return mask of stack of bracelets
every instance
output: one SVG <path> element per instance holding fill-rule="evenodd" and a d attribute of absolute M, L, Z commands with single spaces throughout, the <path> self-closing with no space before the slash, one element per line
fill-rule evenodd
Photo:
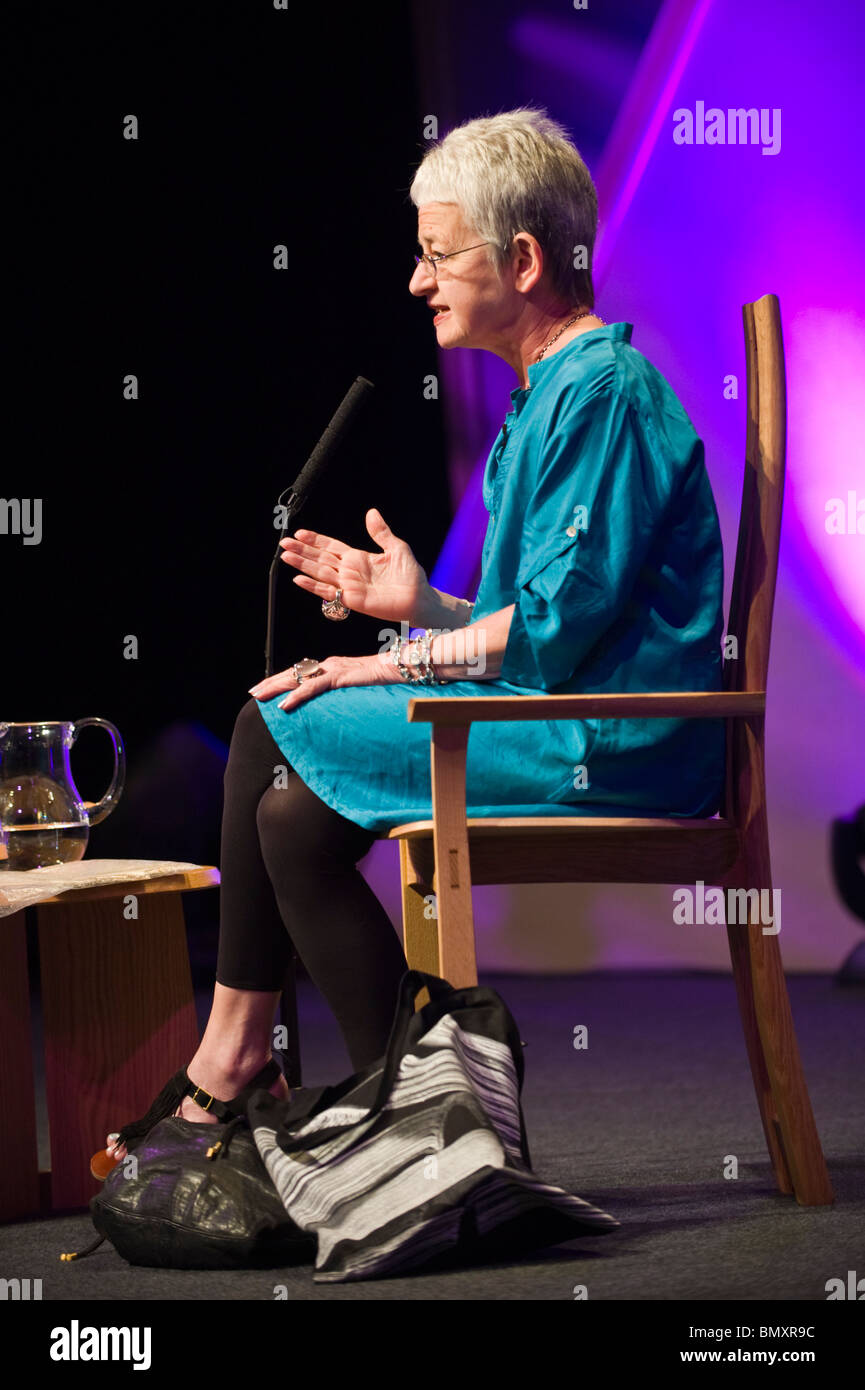
<path fill-rule="evenodd" d="M 421 635 L 405 640 L 395 639 L 391 649 L 391 660 L 403 679 L 408 682 L 430 685 L 449 682 L 436 676 L 430 653 L 431 642 L 438 633 L 427 628 Z M 473 605 L 466 600 L 458 600 L 469 610 L 467 622 L 471 621 Z"/>

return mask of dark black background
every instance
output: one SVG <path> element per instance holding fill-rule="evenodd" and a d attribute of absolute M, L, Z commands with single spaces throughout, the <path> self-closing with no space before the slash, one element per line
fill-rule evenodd
<path fill-rule="evenodd" d="M 7 378 L 11 447 L 2 470 L 2 496 L 43 498 L 42 544 L 0 536 L 3 596 L 0 719 L 60 719 L 97 714 L 116 722 L 126 742 L 132 775 L 167 726 L 194 721 L 226 743 L 249 686 L 262 678 L 268 569 L 277 540 L 272 511 L 356 375 L 375 382 L 374 404 L 297 523 L 370 547 L 363 515 L 374 504 L 430 570 L 450 522 L 440 402 L 423 399 L 423 377 L 437 368 L 430 312 L 408 293 L 417 226 L 407 187 L 424 150 L 408 5 L 273 8 L 271 3 L 172 3 L 16 6 L 7 75 L 13 101 L 10 282 L 14 360 Z M 380 622 L 355 616 L 338 626 L 323 619 L 318 599 L 298 590 L 282 566 L 276 669 L 302 657 L 378 650 Z M 86 730 L 72 754 L 76 783 L 85 799 L 100 795 L 111 769 L 108 739 Z M 124 828 L 124 805 L 92 834 L 88 855 L 141 853 Z M 139 401 L 123 400 L 123 377 L 139 377 Z M 273 269 L 275 244 L 288 245 L 290 269 Z M 123 139 L 123 117 L 138 116 L 139 139 Z M 126 635 L 139 638 L 138 660 L 123 659 Z"/>

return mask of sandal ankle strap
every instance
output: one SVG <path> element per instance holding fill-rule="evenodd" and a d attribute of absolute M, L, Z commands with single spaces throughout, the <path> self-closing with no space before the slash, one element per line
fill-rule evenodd
<path fill-rule="evenodd" d="M 254 1090 L 261 1088 L 269 1088 L 282 1072 L 274 1059 L 270 1059 L 238 1096 L 228 1102 L 222 1102 L 191 1082 L 186 1069 L 182 1068 L 170 1079 L 156 1098 L 145 1116 L 120 1128 L 118 1132 L 119 1142 L 127 1144 L 133 1140 L 144 1137 L 159 1121 L 172 1115 L 186 1095 L 192 1095 L 197 1104 L 224 1121 L 245 1113 L 246 1102 Z"/>
<path fill-rule="evenodd" d="M 194 1102 L 207 1112 L 214 1114 L 222 1121 L 227 1121 L 245 1114 L 246 1102 L 254 1091 L 260 1089 L 268 1089 L 281 1074 L 280 1068 L 272 1058 L 252 1079 L 244 1089 L 230 1101 L 223 1102 L 192 1082 L 184 1068 L 183 1075 L 186 1081 L 184 1095 L 189 1095 Z"/>

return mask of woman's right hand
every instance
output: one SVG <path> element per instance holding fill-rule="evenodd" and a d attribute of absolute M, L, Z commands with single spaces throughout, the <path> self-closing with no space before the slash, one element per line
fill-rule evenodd
<path fill-rule="evenodd" d="M 282 560 L 302 572 L 294 577 L 294 583 L 324 600 L 333 600 L 340 588 L 342 602 L 348 609 L 377 618 L 393 621 L 413 620 L 422 610 L 430 592 L 427 577 L 407 543 L 395 536 L 377 509 L 373 508 L 366 513 L 365 522 L 369 535 L 381 549 L 381 554 L 352 548 L 335 539 L 313 531 L 301 529 L 278 543 L 283 549 Z"/>

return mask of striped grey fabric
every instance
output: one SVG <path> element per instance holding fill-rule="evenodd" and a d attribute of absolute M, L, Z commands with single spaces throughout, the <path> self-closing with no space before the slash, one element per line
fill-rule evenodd
<path fill-rule="evenodd" d="M 541 1181 L 528 1166 L 514 1054 L 501 1024 L 490 1029 L 497 1037 L 475 1030 L 490 1014 L 490 996 L 516 1028 L 495 990 L 459 991 L 460 1000 L 481 995 L 488 1008 L 468 1008 L 459 1023 L 460 1010 L 445 1013 L 406 1046 L 384 1105 L 371 1113 L 387 1059 L 359 1076 L 358 1084 L 316 1114 L 293 1125 L 280 1123 L 286 1103 L 259 1092 L 250 1113 L 256 1144 L 289 1216 L 302 1230 L 317 1236 L 314 1282 L 337 1282 L 400 1274 L 431 1263 L 508 1257 L 580 1236 L 603 1234 L 619 1227 L 617 1220 L 582 1199 Z"/>

